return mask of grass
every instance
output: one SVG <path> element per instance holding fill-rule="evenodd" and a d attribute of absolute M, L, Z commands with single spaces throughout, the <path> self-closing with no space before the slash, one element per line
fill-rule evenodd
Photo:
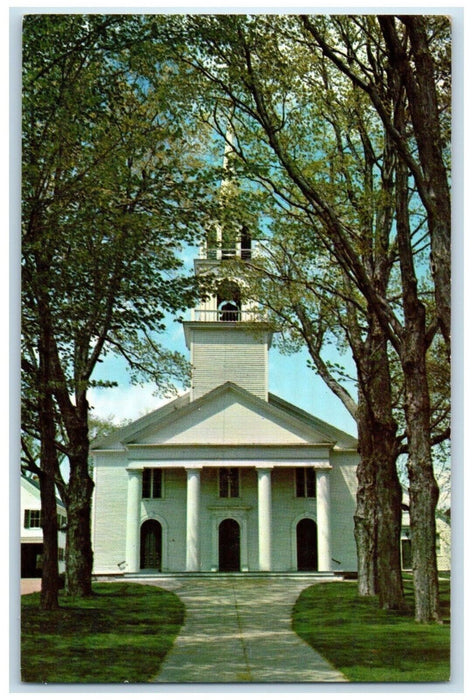
<path fill-rule="evenodd" d="M 450 672 L 450 607 L 449 581 L 440 581 L 440 586 L 443 624 L 418 624 L 413 619 L 413 597 L 412 578 L 406 578 L 405 585 L 407 611 L 402 613 L 379 610 L 376 600 L 357 597 L 357 582 L 323 583 L 314 585 L 304 590 L 297 601 L 293 611 L 293 630 L 327 659 L 352 682 L 439 682 L 448 680 Z"/>
<path fill-rule="evenodd" d="M 60 596 L 60 609 L 52 612 L 39 611 L 39 593 L 22 596 L 21 664 L 23 681 L 39 683 L 127 683 L 146 682 L 157 674 L 164 657 L 171 647 L 184 619 L 184 606 L 175 594 L 153 586 L 127 583 L 94 583 L 94 595 L 89 599 L 69 599 Z"/>

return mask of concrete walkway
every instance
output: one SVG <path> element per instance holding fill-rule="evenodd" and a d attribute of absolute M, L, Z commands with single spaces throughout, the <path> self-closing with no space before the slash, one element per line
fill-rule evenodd
<path fill-rule="evenodd" d="M 346 682 L 346 678 L 291 630 L 291 610 L 301 591 L 313 582 L 307 579 L 223 577 L 214 578 L 166 578 L 141 581 L 174 591 L 186 605 L 186 619 L 180 634 L 164 662 L 159 675 L 151 682 L 162 683 L 295 683 Z"/>

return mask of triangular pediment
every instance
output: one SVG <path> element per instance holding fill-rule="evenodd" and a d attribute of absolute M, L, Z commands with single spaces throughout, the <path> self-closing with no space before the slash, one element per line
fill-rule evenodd
<path fill-rule="evenodd" d="M 96 450 L 113 446 L 148 445 L 300 445 L 305 444 L 335 446 L 342 435 L 350 440 L 353 449 L 353 438 L 312 417 L 308 414 L 273 396 L 271 401 L 265 401 L 229 381 L 191 403 L 187 395 L 136 422 L 97 445 Z"/>

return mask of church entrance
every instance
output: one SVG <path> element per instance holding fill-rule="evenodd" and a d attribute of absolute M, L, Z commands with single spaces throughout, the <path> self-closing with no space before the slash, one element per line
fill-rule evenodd
<path fill-rule="evenodd" d="M 148 569 L 161 570 L 162 552 L 162 528 L 159 522 L 155 520 L 147 520 L 141 525 L 140 542 L 140 569 Z"/>
<path fill-rule="evenodd" d="M 303 518 L 297 525 L 297 567 L 298 571 L 317 571 L 317 526 L 314 520 L 307 518 Z"/>
<path fill-rule="evenodd" d="M 227 572 L 240 571 L 240 527 L 238 522 L 233 519 L 226 519 L 221 522 L 219 526 L 219 571 Z"/>

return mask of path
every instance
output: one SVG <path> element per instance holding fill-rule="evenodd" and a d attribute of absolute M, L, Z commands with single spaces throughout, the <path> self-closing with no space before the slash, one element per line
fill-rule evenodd
<path fill-rule="evenodd" d="M 346 678 L 291 630 L 291 610 L 301 591 L 310 584 L 311 580 L 280 578 L 247 578 L 218 577 L 210 579 L 198 578 L 155 579 L 152 584 L 174 591 L 186 605 L 186 620 L 173 648 L 166 658 L 159 674 L 153 681 L 159 683 L 175 683 L 198 682 L 202 683 L 263 682 L 275 683 L 298 682 L 346 682 Z"/>

